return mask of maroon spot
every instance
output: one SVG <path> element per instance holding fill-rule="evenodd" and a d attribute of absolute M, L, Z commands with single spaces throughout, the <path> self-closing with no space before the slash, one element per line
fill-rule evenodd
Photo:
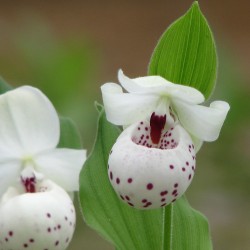
<path fill-rule="evenodd" d="M 176 189 L 178 187 L 178 183 L 175 183 L 174 186 Z"/>
<path fill-rule="evenodd" d="M 28 247 L 28 244 L 24 243 L 26 244 L 23 244 L 23 247 L 26 248 Z"/>
<path fill-rule="evenodd" d="M 191 173 L 188 178 L 190 181 L 191 177 Z"/>
<path fill-rule="evenodd" d="M 151 139 L 154 144 L 158 144 L 160 140 L 162 131 L 163 130 L 166 123 L 166 115 L 162 116 L 156 115 L 155 112 L 153 112 L 150 119 L 150 133 Z"/>
<path fill-rule="evenodd" d="M 152 203 L 150 202 L 148 202 L 142 207 L 146 208 L 152 205 Z"/>
<path fill-rule="evenodd" d="M 138 130 L 140 130 L 140 127 L 138 127 Z"/>
<path fill-rule="evenodd" d="M 5 238 L 5 241 L 8 242 L 8 238 Z"/>
<path fill-rule="evenodd" d="M 192 143 L 192 147 L 194 150 L 194 145 Z"/>
<path fill-rule="evenodd" d="M 113 174 L 110 170 L 110 179 L 113 180 Z"/>
<path fill-rule="evenodd" d="M 178 195 L 178 193 L 174 193 L 176 194 L 173 196 L 177 197 Z"/>
<path fill-rule="evenodd" d="M 147 189 L 150 190 L 154 189 L 153 188 L 153 184 L 152 183 L 148 183 L 147 185 Z"/>
<path fill-rule="evenodd" d="M 48 230 L 46 231 L 51 232 L 51 228 L 50 227 L 46 229 Z"/>
<path fill-rule="evenodd" d="M 8 233 L 11 238 L 13 235 L 13 231 L 9 231 L 9 233 Z"/>
<path fill-rule="evenodd" d="M 161 202 L 163 202 L 167 199 L 163 198 L 162 197 Z"/>
<path fill-rule="evenodd" d="M 29 242 L 32 243 L 34 242 L 34 239 L 30 239 Z"/>
<path fill-rule="evenodd" d="M 66 222 L 68 219 L 66 215 L 65 218 Z"/>
<path fill-rule="evenodd" d="M 159 194 L 162 196 L 164 196 L 168 194 L 168 191 L 166 190 L 167 191 L 163 191 Z"/>
<path fill-rule="evenodd" d="M 143 125 L 143 122 L 141 120 L 140 124 Z"/>
<path fill-rule="evenodd" d="M 134 204 L 130 202 L 128 202 L 128 205 L 133 206 L 134 206 Z"/>
<path fill-rule="evenodd" d="M 52 214 L 48 213 L 46 214 L 49 219 L 51 216 L 51 215 Z"/>
<path fill-rule="evenodd" d="M 177 189 L 175 189 L 174 191 L 173 189 L 172 195 L 175 195 L 177 193 Z"/>
<path fill-rule="evenodd" d="M 147 134 L 146 139 L 149 139 L 149 136 Z"/>
<path fill-rule="evenodd" d="M 61 225 L 58 225 L 57 228 L 60 229 L 61 229 Z"/>
<path fill-rule="evenodd" d="M 56 247 L 59 243 L 59 241 L 56 241 L 55 244 Z"/>
<path fill-rule="evenodd" d="M 144 135 L 141 135 L 141 139 L 145 138 L 144 137 Z"/>
<path fill-rule="evenodd" d="M 127 182 L 130 183 L 132 183 L 133 179 L 132 178 L 128 178 Z"/>
<path fill-rule="evenodd" d="M 161 207 L 166 206 L 166 203 L 163 203 L 161 206 Z"/>
<path fill-rule="evenodd" d="M 120 196 L 123 201 L 124 199 L 124 198 L 121 194 Z"/>
<path fill-rule="evenodd" d="M 173 165 L 169 165 L 170 169 L 174 169 L 174 166 Z"/>
<path fill-rule="evenodd" d="M 170 134 L 167 136 L 171 137 L 172 133 L 168 133 Z"/>
<path fill-rule="evenodd" d="M 192 170 L 194 171 L 194 166 L 192 166 Z"/>
<path fill-rule="evenodd" d="M 125 198 L 129 201 L 130 201 L 129 195 L 128 197 L 126 194 Z"/>
<path fill-rule="evenodd" d="M 147 199 L 143 199 L 142 202 L 142 203 L 146 203 L 147 201 Z"/>
<path fill-rule="evenodd" d="M 172 202 L 175 202 L 176 200 L 177 199 L 173 199 Z"/>
<path fill-rule="evenodd" d="M 186 165 L 189 166 L 189 162 L 186 162 Z"/>
<path fill-rule="evenodd" d="M 173 144 L 174 140 L 174 139 L 172 139 L 171 141 Z"/>
<path fill-rule="evenodd" d="M 184 172 L 187 170 L 183 167 L 182 170 Z"/>
<path fill-rule="evenodd" d="M 120 179 L 118 178 L 116 178 L 116 183 L 119 184 L 120 183 Z"/>
<path fill-rule="evenodd" d="M 148 127 L 145 127 L 145 130 L 148 131 Z"/>

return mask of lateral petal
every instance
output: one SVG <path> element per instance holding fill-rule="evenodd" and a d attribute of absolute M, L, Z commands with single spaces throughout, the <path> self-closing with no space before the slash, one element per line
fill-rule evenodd
<path fill-rule="evenodd" d="M 51 149 L 50 151 L 36 156 L 35 160 L 36 166 L 37 171 L 43 173 L 46 177 L 46 178 L 50 179 L 62 187 L 67 191 L 71 192 L 72 191 L 77 191 L 79 187 L 79 183 L 78 179 L 79 177 L 80 171 L 86 159 L 86 150 L 81 150 L 61 148 Z"/>
<path fill-rule="evenodd" d="M 183 127 L 192 135 L 204 141 L 213 141 L 217 139 L 227 114 L 230 108 L 228 103 L 223 101 L 215 101 L 210 104 L 210 107 L 207 107 L 199 105 L 193 105 L 176 100 L 173 103 L 179 119 Z"/>
<path fill-rule="evenodd" d="M 159 96 L 151 94 L 141 94 L 123 93 L 122 88 L 118 84 L 110 83 L 105 83 L 101 88 L 105 110 L 106 111 L 107 119 L 111 122 L 117 125 L 129 125 L 141 119 L 145 119 L 146 116 L 151 114 L 155 109 L 159 100 Z"/>

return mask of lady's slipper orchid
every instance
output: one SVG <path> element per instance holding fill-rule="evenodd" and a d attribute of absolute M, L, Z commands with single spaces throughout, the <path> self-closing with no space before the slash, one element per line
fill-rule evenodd
<path fill-rule="evenodd" d="M 60 125 L 58 116 L 53 106 L 46 96 L 39 90 L 28 86 L 24 86 L 8 92 L 0 96 L 0 198 L 3 197 L 0 206 L 0 249 L 6 250 L 9 249 L 18 250 L 27 248 L 35 250 L 54 249 L 64 250 L 69 243 L 74 231 L 75 217 L 75 213 L 70 196 L 67 192 L 78 191 L 78 179 L 79 173 L 86 158 L 86 151 L 64 148 L 56 148 L 59 141 L 60 133 Z"/>
<path fill-rule="evenodd" d="M 9 249 L 16 250 L 24 249 L 39 250 L 57 250 L 55 249 L 63 250 L 67 247 L 73 235 L 75 224 L 75 210 L 71 199 L 67 193 L 60 187 L 51 181 L 47 180 L 44 180 L 35 185 L 37 192 L 35 193 L 22 193 L 18 188 L 9 188 L 3 197 L 0 206 L 0 249 L 5 250 Z"/>
<path fill-rule="evenodd" d="M 169 124 L 174 123 L 177 119 L 187 132 L 189 132 L 194 141 L 197 152 L 203 141 L 213 141 L 217 139 L 221 128 L 226 117 L 229 107 L 228 103 L 221 101 L 215 101 L 211 103 L 209 107 L 198 105 L 205 100 L 201 92 L 200 92 L 194 88 L 178 84 L 174 84 L 159 76 L 150 76 L 131 79 L 125 76 L 120 69 L 118 76 L 120 82 L 122 86 L 129 93 L 124 93 L 119 85 L 112 83 L 106 83 L 101 88 L 107 119 L 114 124 L 119 125 L 127 126 L 141 120 L 148 119 L 154 111 L 155 112 L 161 115 L 166 115 L 166 118 Z"/>
<path fill-rule="evenodd" d="M 208 107 L 197 105 L 205 100 L 203 96 L 198 90 L 190 87 L 171 83 L 159 76 L 152 76 L 133 79 L 132 80 L 123 75 L 122 71 L 119 71 L 119 79 L 122 86 L 130 93 L 123 93 L 122 89 L 119 85 L 112 83 L 105 84 L 101 87 L 107 119 L 114 124 L 119 125 L 130 126 L 124 130 L 118 138 L 112 149 L 109 157 L 108 166 L 109 178 L 112 185 L 120 198 L 131 206 L 142 209 L 148 209 L 162 207 L 167 205 L 179 198 L 187 189 L 194 175 L 196 154 L 203 141 L 211 141 L 216 140 L 230 106 L 226 102 L 220 101 L 215 101 Z"/>

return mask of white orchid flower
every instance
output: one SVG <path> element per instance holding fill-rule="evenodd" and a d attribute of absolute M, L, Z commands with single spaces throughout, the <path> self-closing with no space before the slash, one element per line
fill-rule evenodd
<path fill-rule="evenodd" d="M 200 92 L 194 88 L 178 84 L 174 84 L 159 76 L 149 76 L 132 79 L 130 79 L 124 75 L 121 69 L 117 75 L 122 86 L 128 93 L 124 93 L 122 89 L 118 84 L 112 83 L 106 83 L 101 88 L 107 119 L 114 124 L 127 126 L 141 120 L 149 119 L 152 113 L 155 112 L 161 115 L 165 115 L 169 125 L 177 119 L 187 132 L 188 131 L 192 137 L 196 147 L 197 152 L 203 141 L 213 141 L 217 139 L 229 109 L 228 103 L 221 101 L 215 101 L 211 103 L 209 107 L 199 105 L 205 100 L 201 92 Z"/>
<path fill-rule="evenodd" d="M 214 102 L 208 107 L 197 105 L 205 100 L 203 96 L 198 90 L 190 87 L 174 84 L 158 76 L 152 76 L 133 79 L 132 80 L 123 75 L 122 71 L 119 71 L 119 79 L 122 86 L 130 93 L 123 93 L 122 89 L 119 85 L 112 83 L 105 84 L 101 87 L 106 114 L 109 121 L 117 125 L 130 126 L 121 133 L 111 151 L 108 162 L 108 170 L 110 182 L 120 198 L 129 205 L 141 209 L 149 209 L 163 207 L 175 201 L 184 194 L 194 176 L 196 154 L 203 140 L 210 141 L 216 140 L 230 106 L 226 102 L 218 101 Z"/>
<path fill-rule="evenodd" d="M 75 218 L 75 214 L 70 197 L 67 192 L 71 193 L 78 190 L 78 177 L 81 169 L 86 158 L 86 151 L 66 148 L 56 148 L 59 141 L 60 133 L 60 125 L 58 116 L 53 106 L 46 96 L 36 88 L 24 86 L 0 95 L 0 198 L 3 197 L 0 206 L 0 249 L 9 249 L 18 250 L 26 248 L 37 250 L 38 249 L 57 249 L 64 250 L 69 243 L 74 230 L 73 226 L 69 227 L 67 223 L 74 224 Z M 48 234 L 48 228 L 56 223 L 58 223 L 58 231 L 52 234 Z M 54 216 L 51 220 L 47 222 L 46 212 Z M 66 216 L 69 220 L 66 224 Z M 72 210 L 71 214 L 68 212 Z"/>
<path fill-rule="evenodd" d="M 37 250 L 63 250 L 67 248 L 72 238 L 75 227 L 75 210 L 72 201 L 67 193 L 60 187 L 51 181 L 47 180 L 44 180 L 35 186 L 37 189 L 36 193 L 22 193 L 18 188 L 9 188 L 3 197 L 0 206 L 0 229 L 1 233 L 0 238 L 0 249 L 5 250 L 11 249 L 14 250 L 26 249 Z"/>

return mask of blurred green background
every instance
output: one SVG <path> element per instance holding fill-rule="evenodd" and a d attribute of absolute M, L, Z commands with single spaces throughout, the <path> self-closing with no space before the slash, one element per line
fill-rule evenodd
<path fill-rule="evenodd" d="M 0 73 L 7 81 L 15 86 L 29 84 L 40 88 L 51 100 L 61 115 L 71 117 L 76 123 L 82 135 L 84 148 L 91 150 L 95 135 L 97 114 L 93 104 L 95 100 L 101 101 L 100 85 L 109 81 L 117 82 L 117 71 L 121 67 L 127 75 L 133 77 L 146 75 L 147 65 L 156 42 L 169 24 L 185 12 L 193 1 L 185 0 L 181 1 L 159 0 L 151 1 L 135 0 L 119 1 L 115 0 L 69 1 L 4 1 L 0 1 Z M 192 184 L 187 193 L 188 198 L 193 207 L 199 210 L 208 217 L 211 227 L 214 249 L 225 250 L 250 250 L 250 162 L 250 73 L 249 69 L 250 45 L 250 2 L 245 0 L 239 2 L 231 1 L 199 1 L 202 10 L 208 20 L 215 35 L 219 56 L 219 66 L 218 83 L 213 98 L 229 101 L 231 109 L 218 142 L 205 144 L 198 155 L 197 172 Z M 85 225 L 78 212 L 77 229 L 69 250 L 111 250 L 113 247 Z"/>

